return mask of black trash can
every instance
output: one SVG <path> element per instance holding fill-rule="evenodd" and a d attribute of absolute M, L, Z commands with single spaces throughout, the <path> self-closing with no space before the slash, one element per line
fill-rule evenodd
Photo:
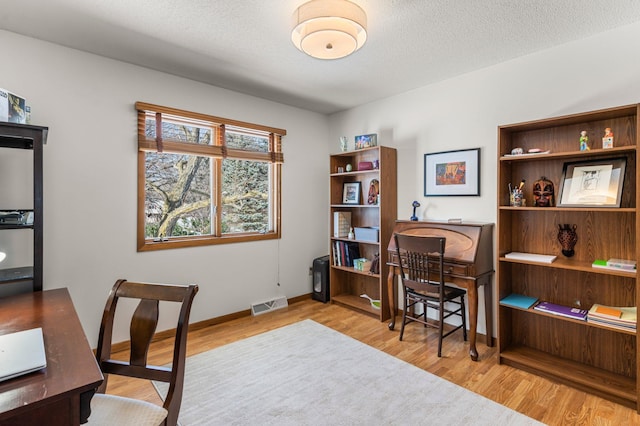
<path fill-rule="evenodd" d="M 312 272 L 313 280 L 313 286 L 312 299 L 325 303 L 330 300 L 329 285 L 329 255 L 316 258 L 313 262 Z"/>

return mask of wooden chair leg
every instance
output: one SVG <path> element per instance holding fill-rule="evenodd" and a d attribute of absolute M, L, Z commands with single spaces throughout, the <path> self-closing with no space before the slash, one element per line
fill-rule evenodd
<path fill-rule="evenodd" d="M 467 341 L 467 337 L 466 318 L 466 313 L 464 300 L 464 296 L 461 296 L 461 308 L 463 332 L 463 337 L 464 341 Z"/>
<path fill-rule="evenodd" d="M 399 340 L 402 341 L 406 322 L 406 319 L 408 307 L 408 299 L 407 301 L 406 289 L 404 292 L 404 306 L 403 311 L 401 328 L 400 333 Z"/>
<path fill-rule="evenodd" d="M 444 329 L 444 306 L 440 304 L 439 309 L 439 323 L 438 330 L 439 334 L 438 347 L 438 357 L 441 357 L 443 339 Z"/>

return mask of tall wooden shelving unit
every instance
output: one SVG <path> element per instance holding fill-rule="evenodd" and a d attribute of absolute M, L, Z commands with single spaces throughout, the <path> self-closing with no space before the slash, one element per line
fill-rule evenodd
<path fill-rule="evenodd" d="M 330 155 L 330 224 L 330 251 L 331 255 L 330 278 L 330 294 L 331 302 L 345 306 L 376 317 L 383 321 L 389 319 L 389 303 L 386 288 L 386 279 L 388 274 L 387 257 L 387 248 L 397 216 L 397 154 L 394 148 L 379 146 L 353 151 Z M 367 271 L 358 271 L 352 267 L 338 266 L 332 250 L 334 241 L 353 241 L 358 243 L 361 257 L 371 260 L 378 253 L 380 257 L 380 274 L 374 274 Z M 333 237 L 334 222 L 334 212 L 346 211 L 351 213 L 351 227 L 379 227 L 379 242 L 351 240 Z M 342 204 L 343 186 L 344 182 L 361 182 L 362 190 L 362 201 L 359 205 Z M 380 203 L 373 205 L 367 204 L 367 196 L 370 183 L 374 178 L 379 180 Z M 374 162 L 379 161 L 379 169 L 357 171 L 358 163 L 363 162 Z M 363 293 L 381 301 L 381 309 L 375 309 L 367 299 L 360 297 Z M 347 164 L 351 164 L 354 171 L 346 172 Z M 340 166 L 344 171 L 338 172 Z"/>
<path fill-rule="evenodd" d="M 0 205 L 0 210 L 6 211 L 10 209 L 22 211 L 30 211 L 34 214 L 32 223 L 0 223 L 0 231 L 17 232 L 23 232 L 31 231 L 33 239 L 33 261 L 31 265 L 0 269 L 0 285 L 7 284 L 25 283 L 31 281 L 33 291 L 41 291 L 43 287 L 43 147 L 47 140 L 48 128 L 39 126 L 2 122 L 0 126 L 0 150 L 5 148 L 31 150 L 33 157 L 33 185 L 31 189 L 33 194 L 33 206 L 28 206 Z M 21 185 L 19 178 L 0 183 L 1 184 Z"/>
<path fill-rule="evenodd" d="M 532 308 L 526 310 L 500 305 L 498 301 L 512 293 L 521 294 L 558 304 L 588 309 L 595 303 L 613 306 L 638 306 L 640 299 L 637 273 L 596 269 L 591 266 L 595 259 L 619 258 L 637 260 L 640 251 L 637 233 L 640 228 L 637 204 L 639 193 L 637 182 L 637 143 L 639 139 L 639 105 L 626 106 L 530 122 L 501 126 L 498 130 L 498 259 L 497 277 L 499 362 L 520 368 L 637 409 L 639 400 L 638 371 L 638 334 L 632 331 L 620 331 L 586 322 L 543 313 Z M 544 175 L 554 183 L 558 198 L 564 163 L 587 160 L 613 159 L 619 157 L 626 158 L 626 169 L 620 207 L 533 207 L 532 183 Z M 574 257 L 563 257 L 557 238 L 559 224 L 575 224 L 578 237 Z M 550 264 L 513 260 L 504 257 L 508 252 L 522 252 L 557 255 L 557 260 Z M 526 179 L 524 194 L 528 207 L 510 207 L 508 185 L 517 183 Z M 614 131 L 614 148 L 602 149 L 601 138 L 607 126 Z M 510 156 L 511 150 L 517 147 L 523 148 L 525 153 L 534 148 L 552 151 L 547 154 Z M 586 130 L 590 138 L 591 151 L 579 151 L 579 139 L 581 130 Z"/>

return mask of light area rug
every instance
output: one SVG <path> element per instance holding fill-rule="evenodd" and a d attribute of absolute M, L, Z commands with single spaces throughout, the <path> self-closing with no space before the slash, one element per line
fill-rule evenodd
<path fill-rule="evenodd" d="M 452 425 L 539 425 L 542 424 L 519 413 L 311 320 L 306 320 L 239 341 L 187 358 L 183 400 L 179 419 L 181 426 L 210 425 Z M 161 395 L 166 394 L 166 385 L 155 383 Z"/>

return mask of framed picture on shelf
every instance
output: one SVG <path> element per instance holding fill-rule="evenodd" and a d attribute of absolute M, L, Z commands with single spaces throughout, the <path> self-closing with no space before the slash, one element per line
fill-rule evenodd
<path fill-rule="evenodd" d="M 367 134 L 365 135 L 361 135 L 355 136 L 355 150 L 360 149 L 377 146 L 377 134 Z"/>
<path fill-rule="evenodd" d="M 564 163 L 563 175 L 560 187 L 557 207 L 620 207 L 626 166 L 626 158 L 616 158 Z"/>
<path fill-rule="evenodd" d="M 361 182 L 345 182 L 343 185 L 343 191 L 342 204 L 352 204 L 356 205 L 361 204 Z"/>
<path fill-rule="evenodd" d="M 480 148 L 473 149 L 450 151 L 434 153 L 428 153 L 424 155 L 424 196 L 480 196 Z"/>

